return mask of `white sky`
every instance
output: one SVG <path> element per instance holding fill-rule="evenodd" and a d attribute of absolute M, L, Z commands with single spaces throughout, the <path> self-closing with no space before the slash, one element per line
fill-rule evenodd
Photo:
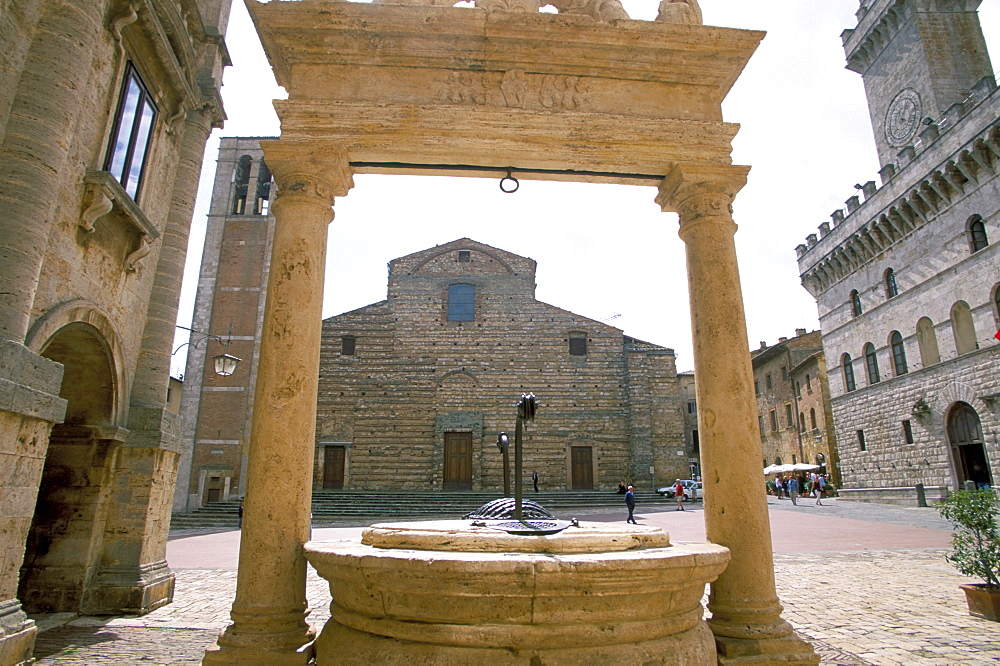
<path fill-rule="evenodd" d="M 611 323 L 634 337 L 676 349 L 678 370 L 693 369 L 690 323 L 683 242 L 678 238 L 676 216 L 660 212 L 652 187 L 521 181 L 519 192 L 503 195 L 494 179 L 359 175 L 348 197 L 337 199 L 330 235 L 323 317 L 333 316 L 386 298 L 388 260 L 465 236 L 537 260 L 537 299 L 600 321 L 620 313 Z M 840 32 L 856 26 L 857 0 L 701 0 L 706 25 L 766 30 L 768 34 L 723 105 L 725 120 L 742 125 L 733 145 L 733 163 L 752 165 L 749 181 L 735 201 L 734 212 L 750 348 L 818 326 L 815 302 L 800 284 L 794 248 L 855 193 L 854 184 L 877 179 L 878 165 L 861 77 L 845 69 Z M 270 100 L 286 96 L 276 84 L 242 0 L 235 0 L 226 39 L 234 64 L 225 72 L 222 93 L 228 118 L 224 130 L 214 132 L 208 144 L 194 216 L 178 322 L 190 327 L 219 137 L 277 135 L 281 130 Z M 984 0 L 979 13 L 991 52 L 1000 54 L 1000 0 Z M 621 0 L 633 19 L 654 19 L 658 0 Z M 172 374 L 183 374 L 185 348 L 173 358 Z M 180 331 L 175 347 L 188 338 Z"/>

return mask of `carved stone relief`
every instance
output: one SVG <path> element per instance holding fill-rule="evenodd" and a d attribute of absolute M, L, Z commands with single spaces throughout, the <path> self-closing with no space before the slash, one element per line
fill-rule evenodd
<path fill-rule="evenodd" d="M 503 106 L 510 108 L 543 109 L 558 111 L 574 111 L 587 107 L 589 89 L 585 79 L 577 76 L 543 74 L 529 74 L 521 70 L 513 69 L 505 72 L 497 85 L 491 81 L 496 79 L 483 73 L 469 72 L 449 72 L 437 94 L 437 99 L 443 103 Z"/>
<path fill-rule="evenodd" d="M 590 16 L 600 21 L 607 22 L 619 19 L 629 19 L 629 16 L 622 6 L 620 0 L 547 0 L 547 3 L 557 8 L 560 14 L 570 14 Z"/>

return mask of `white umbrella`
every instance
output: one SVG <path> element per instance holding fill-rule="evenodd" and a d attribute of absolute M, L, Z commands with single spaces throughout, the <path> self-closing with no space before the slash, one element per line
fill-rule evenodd
<path fill-rule="evenodd" d="M 791 466 L 793 471 L 805 471 L 818 469 L 821 467 L 818 465 L 814 465 L 806 463 L 797 463 Z"/>
<path fill-rule="evenodd" d="M 769 465 L 763 469 L 763 474 L 767 475 L 770 474 L 777 473 L 781 471 L 778 465 Z"/>

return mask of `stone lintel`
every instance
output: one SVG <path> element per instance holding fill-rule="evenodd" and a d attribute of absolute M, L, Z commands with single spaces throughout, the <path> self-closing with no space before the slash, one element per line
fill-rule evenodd
<path fill-rule="evenodd" d="M 647 81 L 672 81 L 711 90 L 717 104 L 724 98 L 763 37 L 764 32 L 647 21 L 621 20 L 609 24 L 578 15 L 496 11 L 468 8 L 329 2 L 247 2 L 279 83 L 296 97 L 295 65 L 306 63 L 340 66 L 349 64 L 382 67 L 425 67 L 471 71 L 502 71 L 527 68 L 540 73 Z"/>
<path fill-rule="evenodd" d="M 656 186 L 677 162 L 716 160 L 720 168 L 729 167 L 732 140 L 739 125 L 719 122 L 700 122 L 567 112 L 555 119 L 550 113 L 492 107 L 380 105 L 344 103 L 293 103 L 278 100 L 275 104 L 281 117 L 283 135 L 291 139 L 319 134 L 345 146 L 351 162 L 374 162 L 442 165 L 433 175 L 496 176 L 498 168 L 513 167 L 527 179 L 580 181 L 587 178 L 565 172 L 574 170 L 608 174 L 603 177 L 592 175 L 591 181 Z M 376 167 L 356 166 L 355 172 L 403 172 L 405 168 L 381 170 Z M 448 170 L 451 165 L 483 166 L 483 172 Z M 531 169 L 548 170 L 564 173 L 531 173 Z"/>

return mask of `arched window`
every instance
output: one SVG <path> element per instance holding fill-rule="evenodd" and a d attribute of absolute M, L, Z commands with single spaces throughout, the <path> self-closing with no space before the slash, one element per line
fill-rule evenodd
<path fill-rule="evenodd" d="M 958 301 L 953 306 L 951 312 L 951 323 L 955 341 L 956 351 L 960 355 L 976 350 L 978 348 L 975 329 L 969 305 L 964 301 Z"/>
<path fill-rule="evenodd" d="M 252 158 L 248 155 L 242 155 L 237 162 L 234 174 L 234 186 L 233 203 L 231 213 L 233 215 L 244 215 L 245 213 L 250 173 L 250 169 Z"/>
<path fill-rule="evenodd" d="M 867 343 L 864 348 L 864 355 L 866 362 L 868 381 L 869 385 L 877 383 L 880 381 L 880 376 L 876 349 L 872 343 Z"/>
<path fill-rule="evenodd" d="M 856 388 L 855 376 L 854 375 L 852 358 L 848 353 L 844 353 L 841 360 L 845 387 L 846 392 L 854 391 Z"/>
<path fill-rule="evenodd" d="M 811 428 L 816 431 L 817 428 L 816 413 L 815 408 L 810 408 L 810 418 Z"/>
<path fill-rule="evenodd" d="M 985 248 L 989 245 L 988 239 L 984 222 L 980 216 L 976 215 L 969 220 L 967 229 L 968 233 L 971 251 L 976 252 Z"/>
<path fill-rule="evenodd" d="M 886 298 L 891 298 L 898 295 L 899 291 L 896 275 L 892 268 L 888 268 L 885 273 L 884 279 Z"/>
<path fill-rule="evenodd" d="M 267 215 L 269 211 L 272 175 L 265 162 L 261 160 L 259 168 L 256 186 L 255 207 L 255 214 L 260 215 Z"/>
<path fill-rule="evenodd" d="M 906 359 L 904 342 L 901 334 L 897 331 L 893 331 L 890 335 L 890 345 L 892 352 L 893 366 L 895 375 L 900 376 L 908 372 L 908 368 Z"/>
<path fill-rule="evenodd" d="M 800 412 L 799 415 L 799 423 L 798 423 L 800 431 L 805 429 L 805 420 L 804 413 Z"/>
<path fill-rule="evenodd" d="M 925 367 L 938 363 L 941 360 L 933 322 L 927 317 L 923 317 L 918 321 L 916 330 L 921 359 L 921 364 Z"/>
<path fill-rule="evenodd" d="M 861 315 L 863 311 L 859 292 L 856 290 L 852 290 L 850 296 L 850 300 L 852 311 L 852 315 L 856 317 Z"/>
<path fill-rule="evenodd" d="M 468 284 L 455 284 L 449 286 L 448 299 L 448 321 L 473 321 L 475 309 L 475 286 Z"/>

